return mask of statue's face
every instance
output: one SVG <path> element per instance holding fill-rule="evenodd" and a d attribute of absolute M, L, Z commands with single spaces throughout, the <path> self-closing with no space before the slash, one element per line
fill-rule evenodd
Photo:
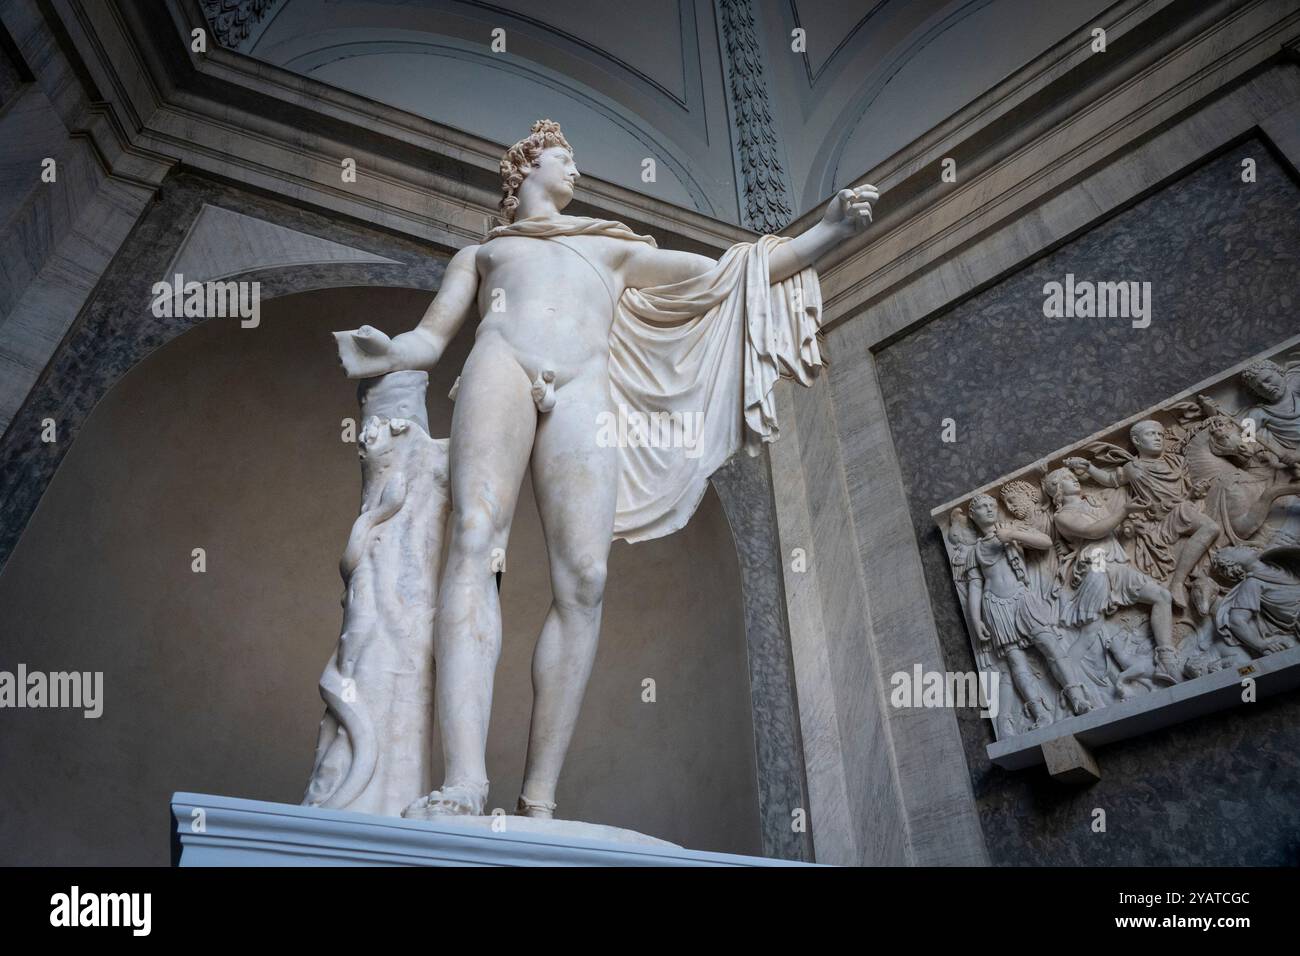
<path fill-rule="evenodd" d="M 1278 370 L 1268 369 L 1258 376 L 1251 386 L 1251 390 L 1255 392 L 1259 397 L 1269 402 L 1279 401 L 1286 392 L 1286 381 Z"/>
<path fill-rule="evenodd" d="M 1154 422 L 1143 422 L 1134 428 L 1132 438 L 1135 448 L 1140 452 L 1159 455 L 1163 450 L 1164 440 L 1164 431 L 1162 426 Z"/>
<path fill-rule="evenodd" d="M 535 160 L 525 180 L 533 184 L 533 188 L 539 188 L 552 198 L 557 209 L 563 209 L 573 198 L 576 183 L 580 176 L 572 153 L 560 146 L 553 146 L 542 151 Z"/>
<path fill-rule="evenodd" d="M 972 502 L 969 507 L 969 512 L 973 521 L 982 530 L 987 529 L 997 523 L 997 505 L 991 498 L 981 497 Z"/>
<path fill-rule="evenodd" d="M 1033 503 L 1028 495 L 1018 490 L 1003 490 L 1002 495 L 1003 502 L 1014 517 L 1023 519 L 1031 513 Z"/>
<path fill-rule="evenodd" d="M 1081 485 L 1072 472 L 1062 470 L 1052 479 L 1055 486 L 1051 491 L 1065 497 L 1081 494 Z"/>

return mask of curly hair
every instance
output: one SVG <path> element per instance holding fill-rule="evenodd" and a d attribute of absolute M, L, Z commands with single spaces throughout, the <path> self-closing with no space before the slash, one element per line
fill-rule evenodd
<path fill-rule="evenodd" d="M 1024 480 L 1013 480 L 1002 486 L 1000 493 L 1003 501 L 1010 507 L 1011 499 L 1019 496 L 1027 499 L 1031 506 L 1036 505 L 1041 501 L 1041 493 L 1039 488 Z"/>
<path fill-rule="evenodd" d="M 557 146 L 562 147 L 572 153 L 573 149 L 564 137 L 559 123 L 550 119 L 540 119 L 533 124 L 530 135 L 511 146 L 500 161 L 500 169 L 503 197 L 499 203 L 502 221 L 507 224 L 513 223 L 519 202 L 517 192 L 540 153 L 546 149 Z"/>
<path fill-rule="evenodd" d="M 1210 555 L 1210 569 L 1213 574 L 1229 581 L 1238 581 L 1244 576 L 1246 563 L 1259 556 L 1260 552 L 1253 548 L 1242 546 L 1228 546 L 1214 549 Z"/>
<path fill-rule="evenodd" d="M 1282 369 L 1274 362 L 1267 360 L 1261 360 L 1253 363 L 1241 372 L 1241 377 L 1249 389 L 1257 394 L 1260 380 L 1269 373 L 1283 375 Z"/>

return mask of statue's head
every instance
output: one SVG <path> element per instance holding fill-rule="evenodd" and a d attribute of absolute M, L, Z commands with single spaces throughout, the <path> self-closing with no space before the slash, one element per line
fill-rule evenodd
<path fill-rule="evenodd" d="M 1043 489 L 1058 508 L 1068 495 L 1080 493 L 1081 489 L 1078 479 L 1069 468 L 1062 467 L 1050 471 L 1043 477 L 1042 482 Z"/>
<path fill-rule="evenodd" d="M 1004 485 L 1001 490 L 1001 498 L 1010 513 L 1018 519 L 1024 519 L 1032 514 L 1041 499 L 1040 491 L 1028 482 L 1021 480 L 1015 480 Z"/>
<path fill-rule="evenodd" d="M 1272 361 L 1260 360 L 1249 365 L 1241 374 L 1242 379 L 1251 392 L 1260 398 L 1271 403 L 1279 401 L 1286 393 L 1286 378 L 1281 368 Z"/>
<path fill-rule="evenodd" d="M 1149 419 L 1137 422 L 1130 428 L 1130 440 L 1140 454 L 1157 456 L 1162 453 L 1164 445 L 1164 427 L 1160 422 Z"/>
<path fill-rule="evenodd" d="M 985 531 L 994 526 L 998 518 L 998 504 L 994 498 L 986 494 L 977 494 L 971 498 L 968 507 L 968 511 L 972 520 L 981 531 Z"/>
<path fill-rule="evenodd" d="M 499 205 L 506 223 L 513 223 L 520 200 L 519 195 L 526 181 L 530 190 L 537 189 L 551 197 L 557 209 L 563 209 L 573 197 L 575 184 L 579 176 L 574 160 L 572 148 L 563 135 L 559 123 L 549 119 L 541 119 L 534 123 L 529 136 L 510 147 L 500 162 L 503 197 Z"/>
<path fill-rule="evenodd" d="M 1215 548 L 1210 555 L 1210 570 L 1217 577 L 1230 583 L 1239 582 L 1257 561 L 1260 554 L 1255 549 L 1239 546 Z"/>

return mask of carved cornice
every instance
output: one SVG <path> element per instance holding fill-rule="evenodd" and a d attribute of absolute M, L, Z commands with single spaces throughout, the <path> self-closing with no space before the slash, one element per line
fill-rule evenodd
<path fill-rule="evenodd" d="M 495 175 L 502 146 L 297 75 L 213 44 L 206 55 L 191 53 L 185 38 L 205 22 L 200 0 L 48 0 L 47 6 L 70 33 L 69 53 L 81 59 L 102 113 L 91 130 L 114 171 L 127 162 L 130 174 L 153 183 L 162 177 L 156 170 L 176 162 L 448 246 L 464 246 L 496 211 Z M 1300 15 L 1284 0 L 1220 0 L 1191 10 L 1170 0 L 1124 0 L 864 176 L 885 190 L 875 225 L 861 240 L 841 250 L 823 274 L 832 324 L 889 300 L 943 256 L 977 239 L 1036 201 L 1152 129 L 1297 43 Z M 701 251 L 720 250 L 749 236 L 746 230 L 585 176 L 574 212 L 620 219 Z M 733 49 L 742 62 L 756 54 L 752 10 L 743 0 L 718 0 L 718 16 L 743 19 L 749 37 Z M 369 182 L 345 188 L 338 182 L 337 153 L 343 146 L 373 173 Z M 1089 29 L 1105 25 L 1113 45 L 1132 34 L 1120 56 L 1093 57 L 1088 51 Z M 946 155 L 959 157 L 960 182 L 939 191 L 937 166 Z M 772 168 L 755 159 L 748 165 L 755 190 L 772 185 Z M 774 141 L 757 132 L 736 146 L 758 158 Z M 795 235 L 811 225 L 821 212 L 813 210 L 784 229 Z M 764 88 L 760 108 L 745 113 L 760 125 L 770 115 Z M 1098 123 L 1099 115 L 1113 112 L 1119 119 Z"/>
<path fill-rule="evenodd" d="M 738 154 L 740 198 L 746 226 L 761 233 L 776 233 L 794 218 L 787 175 L 779 158 L 778 142 L 770 110 L 761 49 L 757 38 L 750 0 L 718 0 L 718 15 L 729 89 L 733 134 Z"/>
<path fill-rule="evenodd" d="M 850 184 L 875 183 L 883 192 L 872 229 L 834 252 L 821 271 L 829 328 L 862 313 L 890 312 L 890 318 L 871 332 L 873 343 L 887 340 L 926 315 L 911 306 L 911 290 L 924 285 L 927 272 L 1135 146 L 1185 111 L 1240 84 L 1272 60 L 1283 60 L 1285 46 L 1300 39 L 1300 10 L 1281 0 L 1220 0 L 1191 8 L 1169 0 L 1123 0 Z M 956 157 L 959 173 L 955 185 L 940 181 L 942 158 Z M 1091 53 L 1092 29 L 1106 28 L 1110 52 Z M 788 228 L 793 235 L 815 223 L 821 211 L 812 208 Z"/>
<path fill-rule="evenodd" d="M 203 12 L 218 42 L 225 47 L 238 50 L 250 37 L 253 27 L 263 21 L 274 7 L 283 0 L 200 0 Z"/>
<path fill-rule="evenodd" d="M 497 168 L 504 146 L 347 92 L 212 43 L 205 54 L 190 50 L 189 32 L 205 24 L 203 0 L 50 0 L 53 10 L 71 34 L 71 48 L 95 82 L 95 94 L 130 144 L 111 144 L 116 155 L 124 148 L 282 195 L 452 249 L 480 240 L 495 214 L 499 192 Z M 571 210 L 576 214 L 618 219 L 669 244 L 712 255 L 752 236 L 740 227 L 586 176 Z M 346 155 L 366 174 L 350 185 L 340 181 L 339 162 Z"/>

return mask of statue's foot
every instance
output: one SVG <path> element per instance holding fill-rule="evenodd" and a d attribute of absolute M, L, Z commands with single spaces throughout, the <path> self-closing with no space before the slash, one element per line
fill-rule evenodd
<path fill-rule="evenodd" d="M 1064 692 L 1067 704 L 1075 715 L 1082 715 L 1092 710 L 1092 705 L 1084 691 L 1082 683 L 1065 688 Z"/>
<path fill-rule="evenodd" d="M 488 782 L 480 784 L 445 785 L 441 788 L 417 799 L 401 812 L 403 818 L 424 819 L 448 815 L 482 815 L 488 794 Z"/>
<path fill-rule="evenodd" d="M 1040 698 L 1036 700 L 1026 702 L 1025 707 L 1026 715 L 1031 718 L 1030 730 L 1035 730 L 1052 723 L 1052 714 L 1045 701 Z"/>
<path fill-rule="evenodd" d="M 1171 649 L 1157 648 L 1155 656 L 1156 666 L 1153 676 L 1155 681 L 1167 685 L 1173 685 L 1179 683 L 1180 679 L 1176 665 L 1176 653 Z"/>
<path fill-rule="evenodd" d="M 533 801 L 521 795 L 518 801 L 516 815 L 537 819 L 553 819 L 556 806 L 554 802 Z"/>
<path fill-rule="evenodd" d="M 1188 608 L 1188 596 L 1185 584 L 1181 581 L 1175 581 L 1170 584 L 1169 590 L 1173 605 L 1180 610 Z"/>

